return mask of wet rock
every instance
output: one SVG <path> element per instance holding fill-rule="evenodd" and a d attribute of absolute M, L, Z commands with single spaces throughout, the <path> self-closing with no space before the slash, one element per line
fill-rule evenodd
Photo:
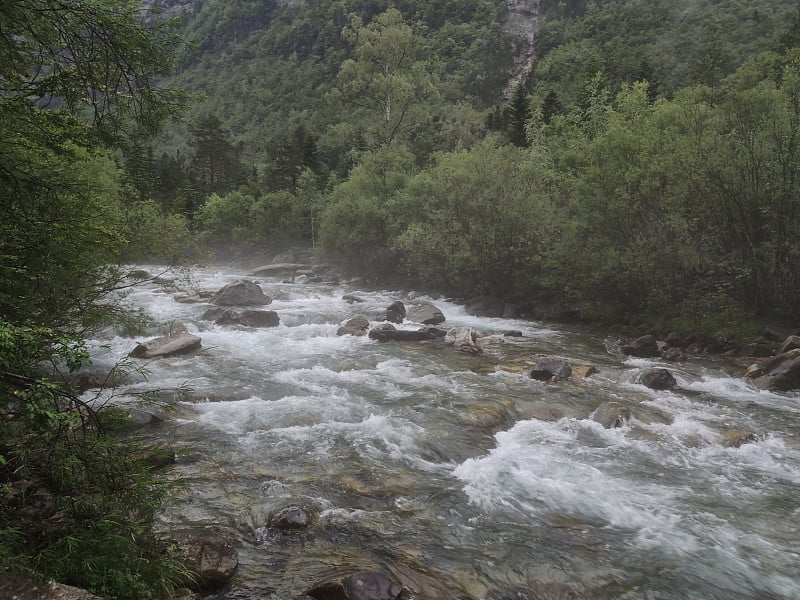
<path fill-rule="evenodd" d="M 245 310 L 241 311 L 226 309 L 217 315 L 214 320 L 215 324 L 222 325 L 237 325 L 258 328 L 266 328 L 277 327 L 280 323 L 280 319 L 277 313 L 273 311 Z"/>
<path fill-rule="evenodd" d="M 721 442 L 723 446 L 731 448 L 738 448 L 745 444 L 749 443 L 758 442 L 758 437 L 754 432 L 747 430 L 736 430 L 734 431 L 726 432 L 722 434 Z"/>
<path fill-rule="evenodd" d="M 300 274 L 296 276 L 295 277 L 293 281 L 296 284 L 304 284 L 309 283 L 310 280 L 307 274 Z"/>
<path fill-rule="evenodd" d="M 544 404 L 538 403 L 525 408 L 525 416 L 539 420 L 551 422 L 557 421 L 565 416 L 564 412 L 560 408 Z"/>
<path fill-rule="evenodd" d="M 491 296 L 479 296 L 467 300 L 465 304 L 465 309 L 467 314 L 475 316 L 499 318 L 503 317 L 506 306 L 506 302 L 499 298 Z"/>
<path fill-rule="evenodd" d="M 762 365 L 762 374 L 753 379 L 754 384 L 762 389 L 774 391 L 787 391 L 800 389 L 800 348 L 775 356 Z"/>
<path fill-rule="evenodd" d="M 317 600 L 397 600 L 403 591 L 401 587 L 380 572 L 364 572 L 348 576 L 341 580 L 323 583 L 305 592 L 305 595 Z"/>
<path fill-rule="evenodd" d="M 158 425 L 164 421 L 164 415 L 158 415 L 152 412 L 137 409 L 133 409 L 129 412 L 129 416 L 134 425 L 138 427 L 142 427 Z"/>
<path fill-rule="evenodd" d="M 304 529 L 310 526 L 314 519 L 314 514 L 308 507 L 299 505 L 291 505 L 279 509 L 270 514 L 268 520 L 268 527 L 281 530 L 299 530 Z"/>
<path fill-rule="evenodd" d="M 743 346 L 737 353 L 739 356 L 758 357 L 767 357 L 772 355 L 774 347 L 772 343 L 761 341 L 754 341 Z"/>
<path fill-rule="evenodd" d="M 458 327 L 449 329 L 445 337 L 445 344 L 453 347 L 456 351 L 468 354 L 478 354 L 484 351 L 477 343 L 477 334 L 473 329 L 464 327 Z"/>
<path fill-rule="evenodd" d="M 102 600 L 102 598 L 82 589 L 58 583 L 52 580 L 43 581 L 34 577 L 32 573 L 27 574 L 8 572 L 3 572 L 0 578 L 0 598 L 11 600 Z"/>
<path fill-rule="evenodd" d="M 342 300 L 343 300 L 351 304 L 354 303 L 361 303 L 365 302 L 365 300 L 355 295 L 349 294 L 347 294 L 342 296 Z"/>
<path fill-rule="evenodd" d="M 252 276 L 259 277 L 272 277 L 284 275 L 292 275 L 299 270 L 306 268 L 306 265 L 301 263 L 287 262 L 275 262 L 277 263 L 262 266 L 255 269 L 251 274 Z"/>
<path fill-rule="evenodd" d="M 560 381 L 568 379 L 572 373 L 572 369 L 568 362 L 562 359 L 554 357 L 545 357 L 538 360 L 530 373 L 531 378 L 541 381 Z"/>
<path fill-rule="evenodd" d="M 403 322 L 406 316 L 406 307 L 400 300 L 393 303 L 386 309 L 385 320 L 391 323 L 399 324 Z"/>
<path fill-rule="evenodd" d="M 606 429 L 618 428 L 623 426 L 631 419 L 631 412 L 629 408 L 621 404 L 614 402 L 605 402 L 598 407 L 591 415 L 591 419 L 599 423 Z"/>
<path fill-rule="evenodd" d="M 598 373 L 597 367 L 590 365 L 571 365 L 571 376 L 578 378 L 586 378 Z"/>
<path fill-rule="evenodd" d="M 234 545 L 234 538 L 232 534 L 218 529 L 198 527 L 174 532 L 170 541 L 177 556 L 196 576 L 196 587 L 202 590 L 211 590 L 220 587 L 228 582 L 233 576 L 238 566 L 238 555 Z"/>
<path fill-rule="evenodd" d="M 514 423 L 516 415 L 513 404 L 510 401 L 505 403 L 476 403 L 465 406 L 465 414 L 469 423 L 475 426 L 493 433 L 510 428 Z"/>
<path fill-rule="evenodd" d="M 439 336 L 434 328 L 425 328 L 417 330 L 399 330 L 390 324 L 384 324 L 376 327 L 369 331 L 369 338 L 381 341 L 422 341 L 435 339 Z"/>
<path fill-rule="evenodd" d="M 369 319 L 363 315 L 356 315 L 337 329 L 337 336 L 349 335 L 356 336 L 361 336 L 366 335 L 369 327 Z"/>
<path fill-rule="evenodd" d="M 522 337 L 523 335 L 522 331 L 516 330 L 507 330 L 502 332 L 503 337 Z"/>
<path fill-rule="evenodd" d="M 673 331 L 666 336 L 664 340 L 668 347 L 679 348 L 685 348 L 686 344 L 685 338 L 677 332 Z"/>
<path fill-rule="evenodd" d="M 257 306 L 270 304 L 273 300 L 264 294 L 260 286 L 254 282 L 245 280 L 240 280 L 225 286 L 216 293 L 211 299 L 211 303 L 220 306 Z"/>
<path fill-rule="evenodd" d="M 625 344 L 620 348 L 625 355 L 629 355 L 641 358 L 649 358 L 659 356 L 658 340 L 652 335 L 646 335 L 635 339 L 626 344 Z"/>
<path fill-rule="evenodd" d="M 407 311 L 407 318 L 411 321 L 428 325 L 436 325 L 442 323 L 446 320 L 440 309 L 430 303 L 423 303 L 414 306 Z"/>
<path fill-rule="evenodd" d="M 576 593 L 568 584 L 562 582 L 546 580 L 536 580 L 529 586 L 516 586 L 508 590 L 488 594 L 487 600 L 580 600 L 581 596 Z"/>
<path fill-rule="evenodd" d="M 672 362 L 685 361 L 687 357 L 686 353 L 682 350 L 678 348 L 668 346 L 660 351 L 661 358 L 667 361 Z"/>
<path fill-rule="evenodd" d="M 639 382 L 649 388 L 656 390 L 670 390 L 677 387 L 677 381 L 669 370 L 661 368 L 648 369 L 641 373 L 639 378 Z"/>
<path fill-rule="evenodd" d="M 755 378 L 763 376 L 764 372 L 763 365 L 759 364 L 752 364 L 748 366 L 745 374 L 745 378 Z"/>
<path fill-rule="evenodd" d="M 792 335 L 787 338 L 781 345 L 778 351 L 778 354 L 783 354 L 796 349 L 800 348 L 800 336 L 796 335 Z"/>
<path fill-rule="evenodd" d="M 142 358 L 146 359 L 159 358 L 190 353 L 195 351 L 201 348 L 201 338 L 197 336 L 188 334 L 182 334 L 175 336 L 167 336 L 156 338 L 147 342 L 140 343 L 131 351 L 130 356 L 134 358 Z"/>

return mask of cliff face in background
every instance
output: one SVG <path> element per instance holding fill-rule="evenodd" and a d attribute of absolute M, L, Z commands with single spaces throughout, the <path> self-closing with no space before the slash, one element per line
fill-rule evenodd
<path fill-rule="evenodd" d="M 536 60 L 535 43 L 540 21 L 540 0 L 507 0 L 508 14 L 504 26 L 506 31 L 511 39 L 513 46 L 514 66 L 503 96 L 505 100 L 509 99 L 514 88 L 517 84 L 527 79 L 531 72 Z"/>

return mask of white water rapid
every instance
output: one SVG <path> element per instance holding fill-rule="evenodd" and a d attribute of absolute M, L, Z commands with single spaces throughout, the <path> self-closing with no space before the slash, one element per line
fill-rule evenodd
<path fill-rule="evenodd" d="M 203 350 L 196 354 L 134 364 L 147 366 L 148 378 L 133 376 L 116 391 L 115 402 L 129 402 L 131 393 L 188 385 L 192 397 L 174 400 L 175 414 L 141 434 L 171 447 L 178 457 L 171 473 L 185 481 L 184 491 L 164 509 L 161 528 L 215 523 L 236 531 L 240 562 L 230 597 L 290 598 L 338 573 L 380 569 L 413 591 L 413 598 L 486 598 L 536 579 L 564 581 L 587 599 L 800 599 L 800 394 L 778 395 L 753 389 L 741 377 L 741 368 L 720 359 L 674 363 L 624 358 L 608 350 L 604 340 L 577 329 L 527 322 L 471 317 L 455 303 L 428 297 L 447 316 L 445 326 L 469 326 L 481 333 L 482 356 L 464 356 L 438 342 L 384 342 L 336 334 L 340 323 L 361 312 L 375 325 L 393 300 L 414 304 L 404 292 L 360 290 L 347 285 L 289 284 L 228 269 L 196 269 L 190 285 L 214 290 L 245 276 L 260 284 L 282 321 L 277 328 L 261 329 L 215 325 L 199 318 L 209 305 L 176 303 L 171 292 L 153 283 L 134 288 L 125 302 L 148 311 L 159 323 L 152 338 L 177 321 L 202 338 Z M 527 377 L 535 354 L 555 355 L 599 369 L 595 375 L 547 385 Z M 311 506 L 318 516 L 308 531 L 277 533 L 265 526 L 269 513 L 290 503 Z M 91 342 L 95 369 L 112 368 L 142 339 L 109 334 Z M 654 391 L 636 383 L 636 374 L 653 365 L 669 367 L 680 383 L 675 391 Z M 619 429 L 605 429 L 589 416 L 607 400 L 628 405 L 633 416 Z M 754 432 L 758 439 L 735 448 L 725 444 L 726 434 L 742 430 Z M 348 305 L 343 294 L 357 294 L 366 302 Z M 508 329 L 522 331 L 523 337 L 503 337 Z"/>

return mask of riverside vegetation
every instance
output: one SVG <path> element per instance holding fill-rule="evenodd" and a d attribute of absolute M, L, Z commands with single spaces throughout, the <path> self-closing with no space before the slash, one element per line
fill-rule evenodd
<path fill-rule="evenodd" d="M 198 246 L 229 260 L 294 243 L 311 244 L 369 278 L 402 281 L 460 296 L 488 294 L 519 302 L 553 297 L 587 319 L 683 331 L 751 333 L 753 323 L 766 319 L 792 320 L 800 311 L 800 7 L 795 1 L 532 1 L 538 60 L 507 100 L 503 98 L 514 67 L 515 42 L 503 32 L 508 6 L 500 1 L 359 2 L 149 1 L 165 10 L 161 15 L 130 2 L 99 0 L 75 4 L 43 0 L 7 0 L 0 10 L 0 199 L 0 367 L 4 413 L 0 451 L 0 558 L 5 566 L 27 567 L 117 599 L 165 596 L 183 572 L 151 539 L 149 524 L 167 487 L 130 439 L 108 434 L 115 415 L 86 405 L 69 375 L 86 362 L 82 339 L 96 327 L 136 325 L 113 301 L 125 274 L 116 265 L 147 258 L 171 263 Z M 186 123 L 171 126 L 162 139 L 151 137 L 186 102 Z M 184 16 L 181 24 L 165 18 L 174 11 Z"/>

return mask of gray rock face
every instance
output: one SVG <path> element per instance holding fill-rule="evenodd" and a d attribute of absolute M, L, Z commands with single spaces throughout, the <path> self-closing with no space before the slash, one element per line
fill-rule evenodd
<path fill-rule="evenodd" d="M 592 413 L 591 418 L 602 425 L 606 429 L 618 428 L 623 426 L 631 419 L 631 413 L 629 408 L 621 404 L 614 402 L 607 402 L 602 404 Z"/>
<path fill-rule="evenodd" d="M 530 374 L 531 378 L 541 381 L 560 381 L 568 379 L 572 373 L 572 369 L 568 362 L 562 359 L 554 357 L 546 357 L 538 360 Z"/>
<path fill-rule="evenodd" d="M 383 324 L 369 331 L 369 338 L 381 341 L 422 341 L 440 338 L 439 331 L 434 328 L 424 328 L 416 330 L 397 330 L 392 324 Z"/>
<path fill-rule="evenodd" d="M 792 335 L 787 338 L 781 345 L 778 351 L 778 354 L 783 354 L 788 352 L 792 350 L 800 348 L 800 336 Z"/>
<path fill-rule="evenodd" d="M 337 331 L 337 335 L 340 336 L 346 335 L 361 336 L 366 335 L 369 324 L 369 319 L 364 315 L 356 315 L 341 326 Z"/>
<path fill-rule="evenodd" d="M 220 289 L 211 299 L 211 303 L 220 306 L 258 306 L 270 304 L 272 299 L 264 294 L 260 286 L 254 282 L 245 280 L 239 280 Z"/>
<path fill-rule="evenodd" d="M 759 388 L 774 391 L 787 391 L 800 389 L 800 348 L 798 348 L 775 356 L 762 365 L 759 375 L 752 380 Z"/>
<path fill-rule="evenodd" d="M 147 342 L 139 343 L 129 355 L 134 358 L 143 358 L 147 359 L 162 358 L 170 356 L 190 353 L 201 348 L 201 338 L 197 336 L 189 334 L 181 334 L 176 336 L 167 336 L 156 338 Z"/>
<path fill-rule="evenodd" d="M 654 390 L 670 390 L 677 387 L 677 381 L 669 370 L 661 368 L 655 368 L 653 369 L 649 369 L 643 372 L 640 377 L 640 383 Z"/>
<path fill-rule="evenodd" d="M 442 323 L 446 320 L 444 314 L 435 305 L 428 303 L 423 303 L 414 306 L 407 311 L 407 318 L 411 321 L 423 324 L 434 325 Z"/>
<path fill-rule="evenodd" d="M 622 351 L 624 354 L 642 358 L 649 358 L 659 356 L 659 350 L 656 338 L 652 335 L 644 335 L 622 346 Z"/>
<path fill-rule="evenodd" d="M 235 548 L 233 534 L 215 529 L 198 527 L 175 532 L 171 540 L 176 547 L 178 555 L 186 565 L 190 569 L 197 575 L 197 586 L 203 590 L 210 590 L 218 588 L 228 582 L 233 576 L 238 566 L 238 554 Z"/>

